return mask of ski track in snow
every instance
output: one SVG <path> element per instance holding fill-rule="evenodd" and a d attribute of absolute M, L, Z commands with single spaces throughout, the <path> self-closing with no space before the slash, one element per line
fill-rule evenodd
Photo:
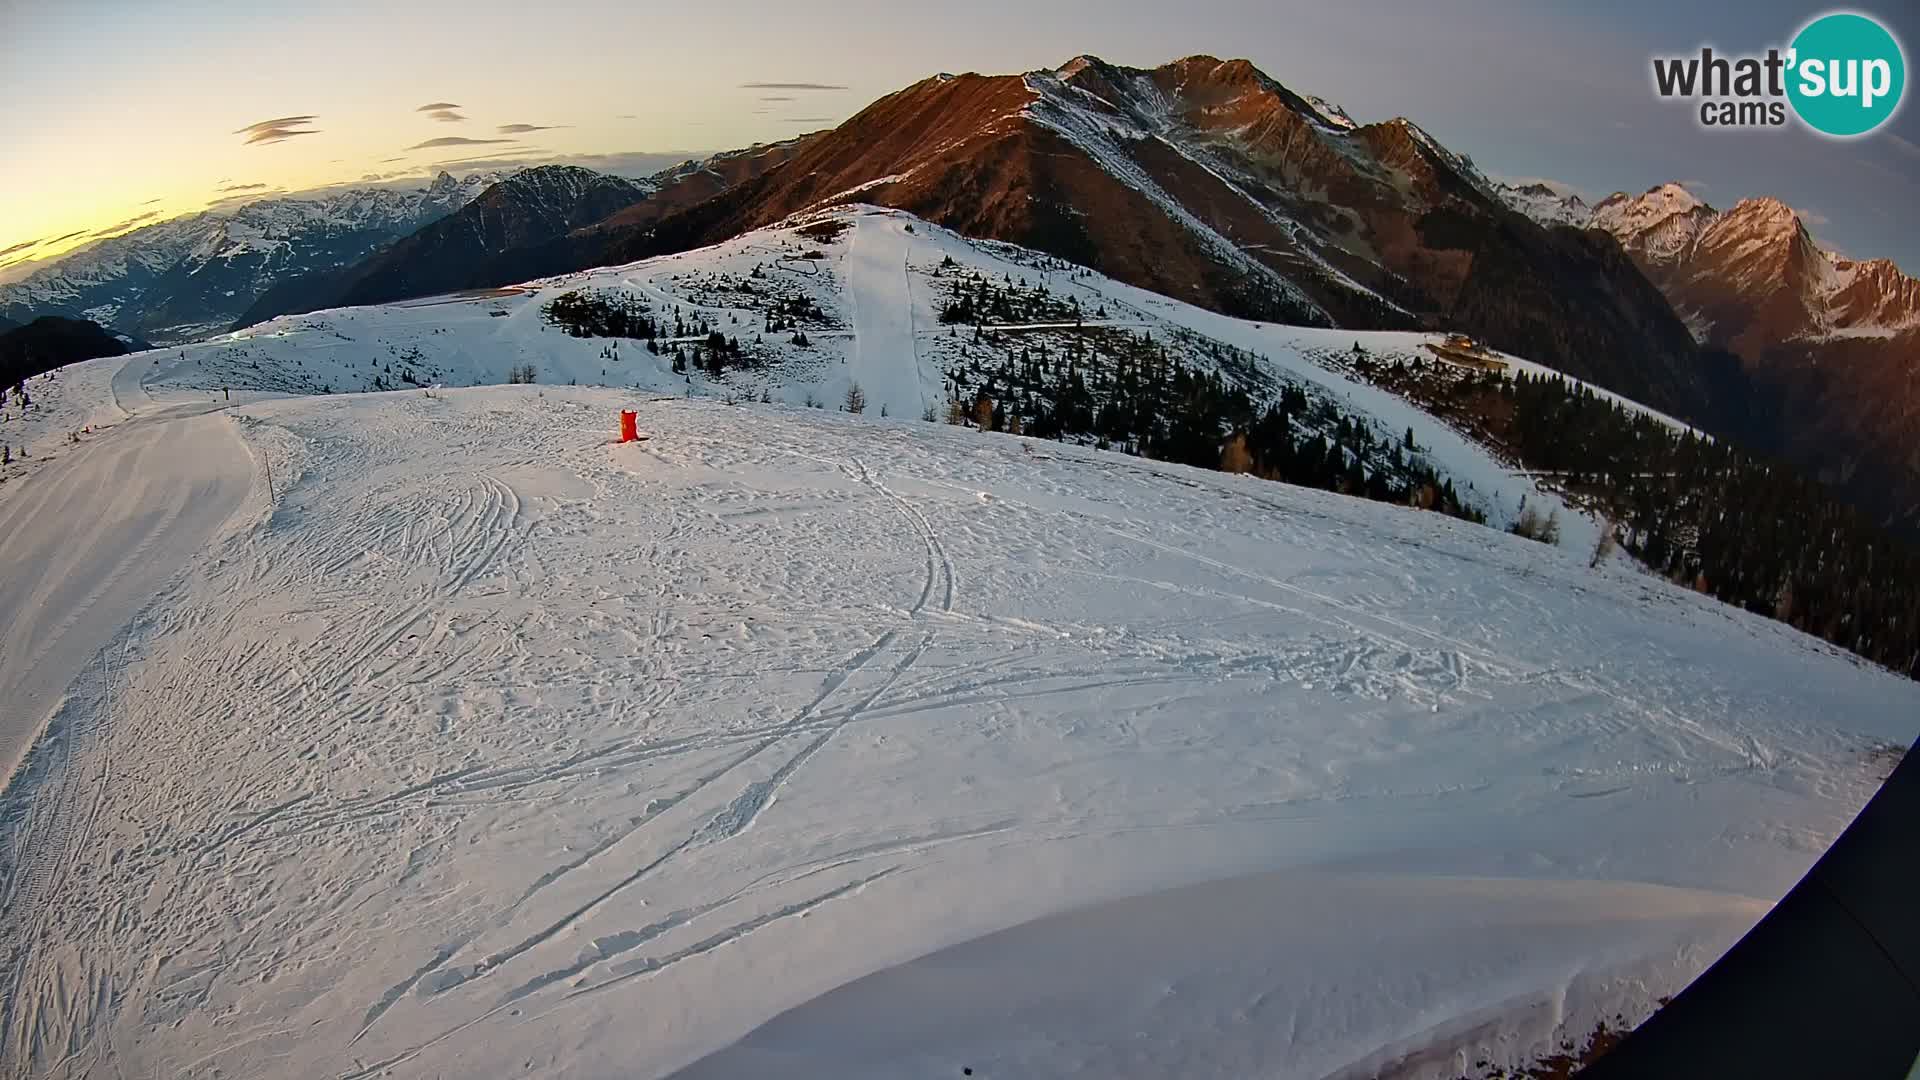
<path fill-rule="evenodd" d="M 924 378 L 917 355 L 911 282 L 908 270 L 912 239 L 908 222 L 888 216 L 853 229 L 845 257 L 855 335 L 849 373 L 867 396 L 867 407 L 878 414 L 885 405 L 890 415 L 917 419 L 927 403 L 923 398 Z"/>
<path fill-rule="evenodd" d="M 1920 690 L 1793 631 L 1646 578 L 1446 518 L 1253 480 L 912 420 L 941 378 L 917 363 L 913 257 L 980 254 L 905 216 L 860 212 L 841 259 L 853 336 L 843 371 L 868 393 L 867 417 L 554 385 L 259 401 L 220 416 L 182 385 L 218 346 L 74 370 L 69 414 L 119 421 L 0 496 L 9 570 L 0 600 L 48 625 L 12 624 L 0 676 L 57 684 L 66 699 L 0 806 L 0 1071 L 8 1075 L 665 1075 L 750 1035 L 708 1075 L 771 1053 L 796 1075 L 899 1075 L 976 1059 L 1008 1072 L 1328 1073 L 1455 1041 L 1511 1063 L 1613 1010 L 1644 1010 L 1702 967 L 1808 867 L 1873 790 L 1861 750 L 1915 737 Z M 912 1020 L 978 963 L 1028 988 L 1097 977 L 1117 1039 L 1149 1022 L 1198 1058 L 1146 1063 L 965 1013 L 964 1039 L 852 1047 L 839 1002 L 877 995 Z M 1417 412 L 1308 364 L 1297 351 L 1347 337 L 1213 319 L 1106 282 L 1074 281 L 1134 326 L 1174 315 L 1331 387 L 1470 469 L 1478 458 Z M 338 334 L 293 330 L 260 346 L 320 366 L 374 318 L 470 320 L 478 336 L 444 345 L 482 374 L 525 357 L 537 298 L 495 320 L 464 305 L 333 316 Z M 1202 913 L 1243 888 L 1274 912 L 1301 905 L 1270 955 Z M 1089 926 L 1147 941 L 1126 915 L 1181 922 L 1177 948 L 1056 953 Z M 675 304 L 662 262 L 608 271 Z M 984 936 L 1067 912 L 1036 948 Z M 613 444 L 617 410 L 638 407 L 651 441 Z M 1217 947 L 1234 976 L 1174 968 Z M 1231 1018 L 1258 1018 L 1259 1039 L 1221 1040 Z M 1498 1021 L 1518 1011 L 1553 1022 L 1515 1034 Z M 1091 1040 L 1108 1021 L 1058 1017 Z M 946 1014 L 1002 999 L 979 987 Z M 1169 897 L 1110 911 L 1088 906 L 1145 895 Z M 1250 875 L 1211 894 L 1167 891 Z"/>

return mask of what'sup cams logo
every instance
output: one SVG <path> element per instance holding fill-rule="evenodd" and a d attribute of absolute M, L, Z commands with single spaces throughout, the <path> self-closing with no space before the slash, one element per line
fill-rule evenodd
<path fill-rule="evenodd" d="M 1746 129 L 1786 126 L 1790 112 L 1811 129 L 1829 137 L 1850 138 L 1874 131 L 1896 115 L 1904 96 L 1906 67 L 1903 48 L 1886 25 L 1869 16 L 1852 12 L 1834 12 L 1817 17 L 1798 30 L 1787 49 L 1769 48 L 1763 56 L 1724 56 L 1705 46 L 1696 55 L 1652 59 L 1653 86 L 1658 96 L 1696 101 L 1698 122 L 1704 127 Z"/>

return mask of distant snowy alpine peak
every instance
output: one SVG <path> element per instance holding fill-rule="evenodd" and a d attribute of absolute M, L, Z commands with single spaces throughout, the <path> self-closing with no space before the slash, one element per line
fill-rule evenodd
<path fill-rule="evenodd" d="M 1578 194 L 1547 181 L 1536 180 L 1520 184 L 1497 183 L 1495 191 L 1506 205 L 1544 226 L 1561 225 L 1584 227 L 1593 215 L 1593 210 Z"/>
<path fill-rule="evenodd" d="M 39 313 L 81 314 L 162 344 L 192 339 L 235 320 L 258 294 L 286 277 L 338 267 L 365 257 L 370 251 L 468 205 L 508 173 L 478 172 L 459 178 L 443 171 L 422 187 L 351 187 L 275 196 L 171 218 L 81 248 L 0 289 L 0 309 L 14 319 Z"/>
<path fill-rule="evenodd" d="M 458 179 L 442 170 L 427 187 L 418 188 L 355 187 L 249 202 L 223 214 L 230 218 L 275 228 L 298 228 L 313 222 L 371 227 L 410 223 L 426 215 L 438 216 L 465 206 L 494 184 L 513 173 L 493 171 L 473 173 Z"/>
<path fill-rule="evenodd" d="M 1302 99 L 1315 109 L 1328 122 L 1328 126 L 1343 131 L 1356 129 L 1359 125 L 1341 106 L 1311 94 L 1301 94 Z"/>
<path fill-rule="evenodd" d="M 1784 232 L 1799 228 L 1799 215 L 1787 204 L 1774 197 L 1758 197 L 1740 201 L 1722 217 L 1727 220 L 1739 220 L 1750 223 L 1753 228 Z"/>
<path fill-rule="evenodd" d="M 624 186 L 641 193 L 650 189 L 648 184 L 576 166 L 564 165 L 542 165 L 522 170 L 510 178 L 512 186 L 576 196 L 596 186 Z"/>
<path fill-rule="evenodd" d="M 1718 216 L 1715 210 L 1679 183 L 1667 183 L 1654 187 L 1637 197 L 1617 192 L 1596 205 L 1587 225 L 1611 233 L 1629 252 L 1637 252 L 1653 262 L 1673 261 L 1684 257 L 1701 234 Z"/>
<path fill-rule="evenodd" d="M 427 187 L 411 189 L 366 187 L 260 199 L 228 208 L 199 212 L 159 222 L 101 242 L 53 262 L 3 291 L 28 303 L 56 304 L 75 294 L 80 286 L 99 284 L 123 277 L 136 267 L 159 273 L 183 259 L 211 259 L 233 250 L 232 240 L 253 251 L 299 236 L 318 226 L 332 230 L 405 228 L 465 206 L 507 173 L 479 171 L 458 180 L 444 170 Z"/>
<path fill-rule="evenodd" d="M 1684 212 L 1706 204 L 1682 184 L 1675 182 L 1668 182 L 1650 189 L 1637 200 L 1645 204 L 1656 205 L 1672 212 Z"/>
<path fill-rule="evenodd" d="M 409 189 L 383 188 L 353 188 L 316 194 L 267 199 L 198 215 L 199 239 L 176 257 L 190 264 L 216 259 L 271 252 L 316 235 L 376 231 L 405 231 L 465 206 L 504 176 L 497 172 L 474 173 L 458 180 L 443 170 L 428 187 Z"/>
<path fill-rule="evenodd" d="M 1592 224 L 1612 232 L 1624 228 L 1637 230 L 1676 215 L 1715 214 L 1714 210 L 1682 185 L 1670 182 L 1657 186 L 1638 196 L 1631 196 L 1623 192 L 1616 192 L 1595 205 Z"/>
<path fill-rule="evenodd" d="M 1597 205 L 1588 225 L 1609 232 L 1682 310 L 1739 307 L 1767 313 L 1766 333 L 1778 340 L 1849 336 L 1889 335 L 1920 327 L 1920 282 L 1886 260 L 1857 261 L 1821 248 L 1795 208 L 1774 197 L 1746 198 L 1719 212 L 1678 183 L 1667 183 L 1634 197 L 1619 192 Z"/>
<path fill-rule="evenodd" d="M 631 200 L 638 201 L 656 190 L 649 184 L 574 166 L 562 165 L 545 165 L 524 169 L 502 182 L 487 196 L 485 205 L 501 206 L 512 205 L 529 211 L 565 216 L 570 208 L 600 193 L 619 190 L 629 193 Z"/>

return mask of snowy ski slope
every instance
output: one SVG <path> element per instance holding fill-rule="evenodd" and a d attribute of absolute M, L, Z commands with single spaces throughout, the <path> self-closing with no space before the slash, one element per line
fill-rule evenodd
<path fill-rule="evenodd" d="M 412 370 L 423 384 L 480 385 L 503 383 L 514 366 L 533 365 L 541 382 L 609 386 L 739 400 L 814 401 L 835 409 L 851 383 L 861 384 L 872 411 L 915 418 L 930 405 L 943 412 L 948 367 L 963 360 L 963 340 L 937 321 L 943 286 L 954 274 L 976 272 L 995 280 L 1044 282 L 1054 294 L 1082 302 L 1086 325 L 1116 327 L 1166 340 L 1183 332 L 1263 356 L 1267 376 L 1332 396 L 1376 421 L 1377 434 L 1395 439 L 1411 427 L 1429 459 L 1501 527 L 1514 519 L 1522 497 L 1560 507 L 1558 500 L 1419 408 L 1313 361 L 1310 355 L 1363 342 L 1375 355 L 1427 358 L 1423 344 L 1436 335 L 1311 329 L 1236 320 L 1127 286 L 1011 245 L 969 240 L 901 212 L 862 205 L 822 211 L 700 251 L 531 283 L 527 287 L 282 318 L 212 342 L 160 351 L 145 380 L 166 391 L 346 392 L 400 386 L 399 373 Z M 763 363 L 716 378 L 672 372 L 670 350 L 650 355 L 638 341 L 620 341 L 608 358 L 608 339 L 569 337 L 541 313 L 554 297 L 576 290 L 634 297 L 659 316 L 701 320 L 749 345 Z M 808 345 L 791 345 L 791 331 L 763 333 L 766 299 L 774 294 L 818 304 L 825 323 L 804 326 Z M 1566 550 L 1585 553 L 1597 526 L 1562 506 Z M 851 227 L 834 242 L 809 240 L 798 229 L 820 221 L 843 221 Z M 743 297 L 742 282 L 762 290 L 758 298 Z"/>
<path fill-rule="evenodd" d="M 1517 1065 L 1613 1016 L 1634 1020 L 1706 965 L 1797 879 L 1872 793 L 1884 751 L 1920 735 L 1920 689 L 1796 632 L 1638 574 L 1431 513 L 916 419 L 944 390 L 932 285 L 944 257 L 1015 276 L 1048 272 L 1010 248 L 970 244 L 903 216 L 854 211 L 855 229 L 821 245 L 776 229 L 706 251 L 494 294 L 280 320 L 235 339 L 71 368 L 46 389 L 47 417 L 123 417 L 72 446 L 53 440 L 0 489 L 0 515 L 45 499 L 40 542 L 3 553 L 9 619 L 36 602 L 14 586 L 49 566 L 50 537 L 106 500 L 128 519 L 166 505 L 174 478 L 199 492 L 200 552 L 151 547 L 149 596 L 97 604 L 122 616 L 107 640 L 54 647 L 76 673 L 0 805 L 0 1065 L 9 1075 L 668 1076 L 1117 1075 L 1454 1076 L 1480 1062 Z M 542 300 L 584 285 L 622 289 L 751 331 L 754 312 L 717 281 L 758 267 L 757 288 L 804 292 L 821 322 L 764 369 L 690 384 L 645 350 L 543 329 Z M 1306 380 L 1433 446 L 1435 459 L 1498 505 L 1523 483 L 1431 419 L 1311 363 L 1316 335 L 1217 318 L 1100 280 L 1053 275 L 1122 324 L 1192 329 L 1267 355 L 1277 378 Z M 144 568 L 105 543 L 65 570 L 72 579 Z M 858 380 L 871 401 L 863 417 L 798 407 Z M 443 389 L 340 394 L 406 370 Z M 230 490 L 219 440 L 251 459 L 251 486 Z M 614 443 L 619 409 L 638 408 L 648 443 Z M 528 362 L 542 384 L 471 388 Z"/>

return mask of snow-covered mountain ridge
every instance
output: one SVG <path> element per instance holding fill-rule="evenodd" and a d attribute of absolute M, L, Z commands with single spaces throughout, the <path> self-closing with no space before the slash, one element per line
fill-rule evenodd
<path fill-rule="evenodd" d="M 1715 365 L 1735 368 L 1723 378 L 1716 423 L 1729 437 L 1779 456 L 1833 487 L 1879 523 L 1911 536 L 1920 535 L 1920 460 L 1912 453 L 1920 428 L 1920 281 L 1886 259 L 1855 259 L 1820 247 L 1795 209 L 1775 198 L 1747 198 L 1722 212 L 1679 185 L 1669 182 L 1639 195 L 1616 193 L 1598 203 L 1584 222 L 1566 205 L 1509 199 L 1517 210 L 1610 234 L 1667 300 L 1699 343 L 1724 352 Z"/>
<path fill-rule="evenodd" d="M 260 293 L 279 280 L 358 262 L 376 248 L 466 205 L 505 174 L 478 171 L 458 179 L 443 171 L 427 186 L 415 189 L 372 187 L 327 191 L 317 195 L 270 198 L 167 220 L 88 246 L 0 288 L 0 314 L 69 314 L 159 341 L 187 340 L 230 325 Z"/>
<path fill-rule="evenodd" d="M 1727 345 L 1739 353 L 1756 353 L 1789 340 L 1892 335 L 1920 328 L 1920 283 L 1886 259 L 1856 260 L 1818 246 L 1793 208 L 1770 196 L 1745 199 L 1720 212 L 1677 183 L 1665 183 L 1636 196 L 1617 191 L 1587 210 L 1577 195 L 1565 195 L 1541 185 L 1519 188 L 1502 185 L 1501 193 L 1513 207 L 1545 224 L 1566 224 L 1603 231 L 1614 237 L 1673 301 L 1701 339 Z"/>
<path fill-rule="evenodd" d="M 1397 444 L 1409 429 L 1442 476 L 1499 528 L 1511 522 L 1523 497 L 1543 498 L 1522 474 L 1419 409 L 1313 358 L 1361 343 L 1382 357 L 1431 358 L 1424 347 L 1434 334 L 1334 331 L 1236 320 L 1125 285 L 1017 246 L 970 240 L 899 211 L 856 205 L 813 213 L 695 252 L 543 280 L 488 293 L 282 317 L 213 341 L 158 355 L 149 381 L 164 387 L 337 393 L 427 384 L 474 385 L 502 382 L 523 365 L 541 382 L 618 386 L 737 400 L 769 399 L 838 408 L 851 385 L 859 384 L 872 411 L 900 417 L 945 416 L 958 379 L 970 395 L 982 369 L 1036 353 L 1071 350 L 1089 328 L 1110 336 L 1119 356 L 1127 341 L 1154 342 L 1184 363 L 1239 379 L 1261 400 L 1276 397 L 1288 386 L 1370 421 L 1380 445 Z M 663 325 L 657 353 L 638 341 L 570 336 L 547 315 L 553 301 L 568 294 L 632 299 Z M 942 322 L 943 310 L 964 282 L 989 281 L 1057 307 L 1058 314 L 986 325 L 1002 332 L 982 338 L 973 326 Z M 717 376 L 706 368 L 709 333 L 739 344 Z M 1590 542 L 1596 525 L 1568 511 L 1569 551 Z M 1221 348 L 1247 357 L 1231 370 L 1219 368 Z"/>

